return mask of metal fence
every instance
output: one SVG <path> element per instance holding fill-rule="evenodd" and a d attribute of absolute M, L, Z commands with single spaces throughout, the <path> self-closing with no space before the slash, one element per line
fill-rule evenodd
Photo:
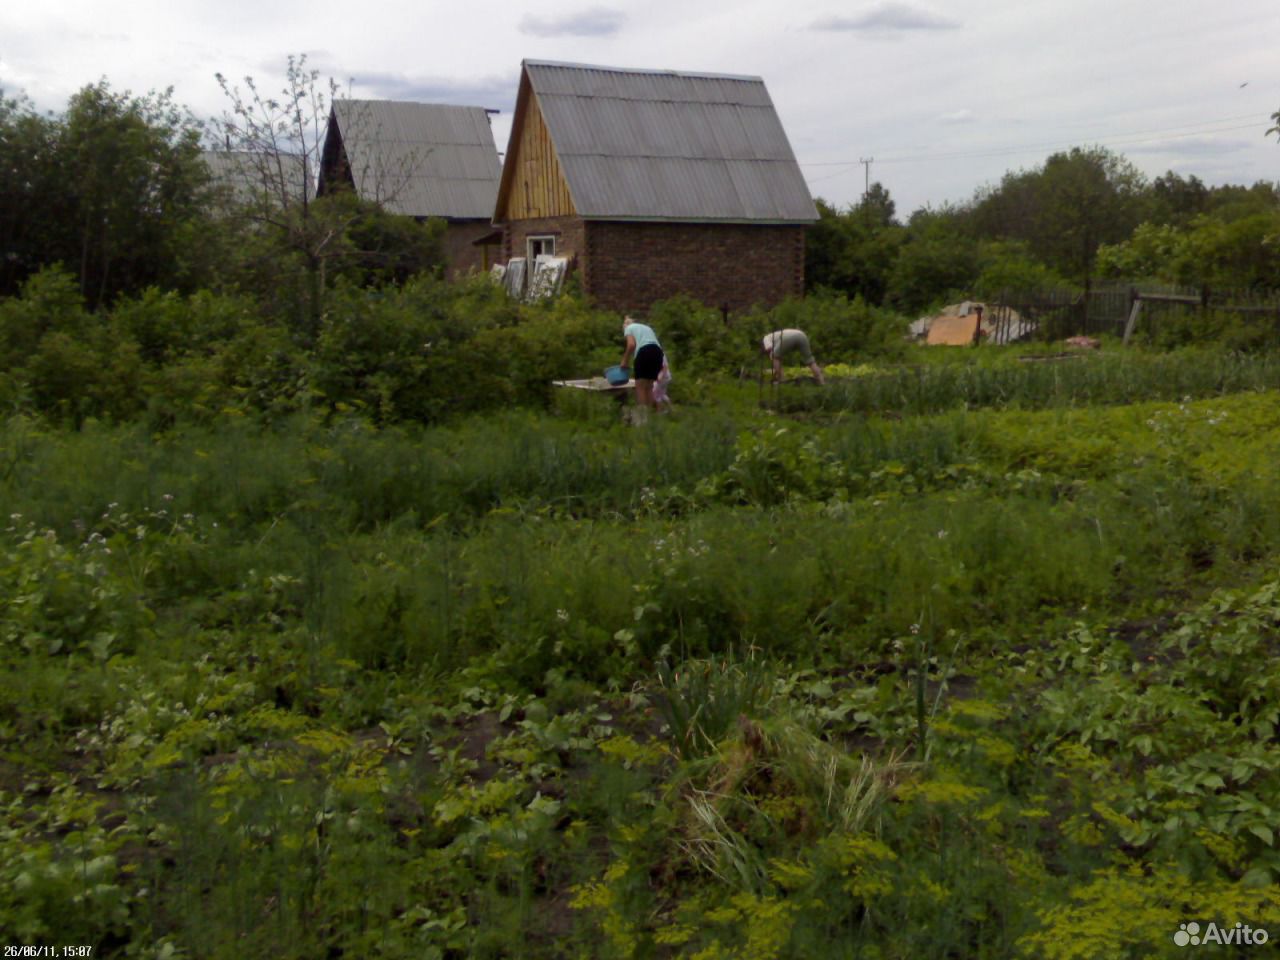
<path fill-rule="evenodd" d="M 1182 343 L 1233 336 L 1251 343 L 1280 342 L 1280 290 L 1194 288 L 1143 284 L 1106 283 L 1078 289 L 1048 289 L 1005 291 L 987 303 L 989 342 L 1001 344 L 1029 340 L 1052 341 L 1074 336 L 1123 336 L 1127 342 Z"/>

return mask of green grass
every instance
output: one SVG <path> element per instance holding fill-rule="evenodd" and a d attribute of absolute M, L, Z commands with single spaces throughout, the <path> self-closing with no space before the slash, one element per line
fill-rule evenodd
<path fill-rule="evenodd" d="M 832 412 L 924 415 L 949 409 L 1002 408 L 1035 409 L 1123 404 L 1143 401 L 1197 399 L 1252 390 L 1276 389 L 1280 384 L 1280 368 L 1272 354 L 1235 354 L 1213 349 L 1190 349 L 1174 353 L 1152 353 L 1120 349 L 1096 353 L 1079 353 L 1060 360 L 1029 362 L 1032 355 L 1000 353 L 999 358 L 985 362 L 962 362 L 954 356 L 925 365 L 902 366 L 833 382 L 824 390 L 782 389 L 772 402 L 783 412 Z M 958 351 L 980 357 L 1005 347 Z"/>

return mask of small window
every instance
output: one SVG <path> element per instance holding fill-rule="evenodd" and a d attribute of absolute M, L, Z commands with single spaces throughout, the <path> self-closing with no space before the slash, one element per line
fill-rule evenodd
<path fill-rule="evenodd" d="M 541 235 L 527 237 L 527 250 L 529 263 L 534 264 L 538 256 L 554 256 L 556 252 L 556 237 L 552 235 Z"/>

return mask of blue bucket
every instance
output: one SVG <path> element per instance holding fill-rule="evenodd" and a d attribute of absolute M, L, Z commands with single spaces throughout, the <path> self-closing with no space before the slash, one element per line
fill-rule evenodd
<path fill-rule="evenodd" d="M 604 376 L 609 383 L 614 386 L 621 386 L 626 384 L 630 379 L 629 372 L 621 366 L 614 365 L 608 368 L 604 371 Z"/>

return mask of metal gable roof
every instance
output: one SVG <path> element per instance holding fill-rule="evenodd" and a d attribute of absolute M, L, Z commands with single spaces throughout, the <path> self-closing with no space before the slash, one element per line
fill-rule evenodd
<path fill-rule="evenodd" d="M 233 204 L 298 202 L 315 194 L 305 159 L 301 155 L 256 153 L 246 151 L 204 150 L 202 156 L 213 183 L 225 191 L 225 200 Z M 282 189 L 286 195 L 280 196 Z"/>
<path fill-rule="evenodd" d="M 494 208 L 501 168 L 488 118 L 483 108 L 394 101 L 358 100 L 334 100 L 333 107 L 358 196 L 379 202 L 390 212 L 414 216 L 435 216 L 460 219 L 490 219 Z"/>
<path fill-rule="evenodd" d="M 525 60 L 524 67 L 579 214 L 587 218 L 722 221 L 812 222 L 818 214 L 762 78 L 636 70 Z"/>

